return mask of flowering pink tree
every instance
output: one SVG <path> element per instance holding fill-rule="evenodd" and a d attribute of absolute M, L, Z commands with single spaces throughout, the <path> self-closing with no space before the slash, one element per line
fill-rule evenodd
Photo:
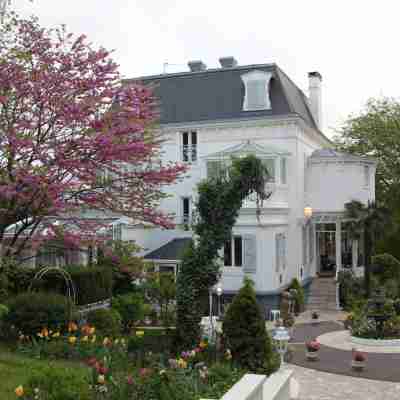
<path fill-rule="evenodd" d="M 48 216 L 71 221 L 80 228 L 68 233 L 68 240 L 73 241 L 78 232 L 90 241 L 99 226 L 96 220 L 83 223 L 79 216 L 84 209 L 109 211 L 129 217 L 136 221 L 144 221 L 163 227 L 171 226 L 170 217 L 158 211 L 159 200 L 163 197 L 161 187 L 172 183 L 186 170 L 183 166 L 175 164 L 162 165 L 159 158 L 160 144 L 163 139 L 154 126 L 157 116 L 154 97 L 150 88 L 136 84 L 122 85 L 118 67 L 104 48 L 93 49 L 84 36 L 75 37 L 63 28 L 52 30 L 42 29 L 35 18 L 25 20 L 15 15 L 8 15 L 0 29 L 0 244 L 6 254 L 18 253 L 28 244 L 58 234 L 64 229 L 52 225 Z M 15 228 L 5 244 L 6 231 L 13 223 Z"/>

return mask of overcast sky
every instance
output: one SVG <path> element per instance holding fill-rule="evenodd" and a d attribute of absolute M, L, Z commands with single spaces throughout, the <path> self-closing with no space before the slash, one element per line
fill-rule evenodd
<path fill-rule="evenodd" d="M 115 50 L 114 57 L 119 64 L 125 77 L 131 77 L 162 73 L 164 63 L 177 64 L 167 68 L 167 72 L 187 71 L 187 61 L 201 59 L 210 67 L 219 67 L 218 58 L 222 56 L 234 56 L 241 65 L 273 62 L 280 66 L 307 95 L 308 89 L 307 71 L 319 71 L 323 78 L 324 132 L 330 136 L 350 114 L 359 112 L 369 97 L 386 96 L 400 96 L 400 81 L 399 26 L 400 2 L 396 0 L 280 0 L 274 1 L 192 0 L 35 0 L 32 4 L 27 0 L 13 0 L 13 9 L 22 14 L 36 14 L 43 25 L 50 27 L 65 23 L 70 32 L 86 34 L 93 43 Z"/>

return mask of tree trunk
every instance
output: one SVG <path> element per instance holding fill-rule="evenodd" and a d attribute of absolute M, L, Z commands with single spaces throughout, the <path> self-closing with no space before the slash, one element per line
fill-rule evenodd
<path fill-rule="evenodd" d="M 364 234 L 364 252 L 365 256 L 364 265 L 364 277 L 365 295 L 367 299 L 370 297 L 371 291 L 371 252 L 372 250 L 371 229 L 368 223 L 365 225 Z"/>

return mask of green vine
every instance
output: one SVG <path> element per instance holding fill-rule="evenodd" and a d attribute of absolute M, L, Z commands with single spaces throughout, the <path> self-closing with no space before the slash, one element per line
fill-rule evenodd
<path fill-rule="evenodd" d="M 232 160 L 232 165 L 228 168 L 228 173 L 218 177 L 202 181 L 198 187 L 199 198 L 196 205 L 197 221 L 193 226 L 194 240 L 183 258 L 177 281 L 177 337 L 179 346 L 189 348 L 198 342 L 200 334 L 200 329 L 199 325 L 202 311 L 202 305 L 211 287 L 218 282 L 220 275 L 220 265 L 218 261 L 218 252 L 229 239 L 243 201 L 247 196 L 253 192 L 257 194 L 257 212 L 262 201 L 268 198 L 270 194 L 266 193 L 265 188 L 269 175 L 266 168 L 259 159 L 252 155 L 247 155 L 246 157 Z"/>

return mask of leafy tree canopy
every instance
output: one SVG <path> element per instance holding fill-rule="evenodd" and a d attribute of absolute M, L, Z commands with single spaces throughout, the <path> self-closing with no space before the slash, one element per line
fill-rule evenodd
<path fill-rule="evenodd" d="M 166 227 L 172 226 L 170 218 L 158 211 L 159 200 L 164 196 L 161 187 L 174 182 L 187 168 L 174 164 L 162 165 L 159 156 L 160 144 L 163 138 L 153 130 L 158 113 L 152 91 L 148 88 L 132 83 L 122 84 L 118 67 L 104 48 L 94 49 L 84 35 L 78 36 L 68 33 L 64 27 L 53 30 L 43 29 L 35 18 L 24 20 L 11 13 L 0 27 L 0 246 L 5 245 L 4 234 L 8 227 L 17 224 L 11 236 L 7 238 L 7 256 L 19 251 L 28 243 L 44 241 L 56 236 L 55 226 L 43 226 L 47 216 L 72 221 L 79 238 L 90 240 L 99 228 L 93 220 L 82 221 L 79 216 L 82 209 L 105 210 L 130 217 L 136 221 L 144 221 Z"/>

